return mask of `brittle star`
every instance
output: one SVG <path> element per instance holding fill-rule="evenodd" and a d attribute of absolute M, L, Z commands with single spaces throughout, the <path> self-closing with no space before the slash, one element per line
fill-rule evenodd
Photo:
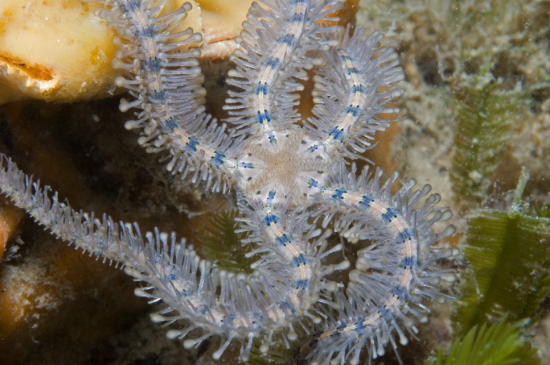
<path fill-rule="evenodd" d="M 105 0 L 105 8 L 98 13 L 119 32 L 114 41 L 120 49 L 112 65 L 127 71 L 127 76 L 116 78 L 115 85 L 128 89 L 134 100 L 121 102 L 120 111 L 138 108 L 137 119 L 126 122 L 126 128 L 143 130 L 138 142 L 149 151 L 168 155 L 167 170 L 212 191 L 225 193 L 234 188 L 238 196 L 240 232 L 248 232 L 247 242 L 256 245 L 247 256 L 258 256 L 250 274 L 225 271 L 198 255 L 192 246 L 170 234 L 158 232 L 142 235 L 137 224 L 114 223 L 108 216 L 99 221 L 89 214 L 77 212 L 28 178 L 5 156 L 0 177 L 1 190 L 53 233 L 91 253 L 122 264 L 126 273 L 146 285 L 135 290 L 135 294 L 165 304 L 165 309 L 151 316 L 154 322 L 189 321 L 189 325 L 180 330 L 169 330 L 167 337 L 183 339 L 185 348 L 196 347 L 209 336 L 220 335 L 225 339 L 212 357 L 218 360 L 234 339 L 241 340 L 240 360 L 248 361 L 254 338 L 261 340 L 260 352 L 267 353 L 272 342 L 278 339 L 297 349 L 293 360 L 298 363 L 359 363 L 362 349 L 367 348 L 370 359 L 384 355 L 387 343 L 396 349 L 395 336 L 403 346 L 408 342 L 406 332 L 417 333 L 414 318 L 423 323 L 429 311 L 422 302 L 426 298 L 442 303 L 449 296 L 440 291 L 440 281 L 455 282 L 455 272 L 438 267 L 438 259 L 456 257 L 458 250 L 433 247 L 439 239 L 455 233 L 451 225 L 438 234 L 433 231 L 434 224 L 452 217 L 450 210 L 434 207 L 440 200 L 438 193 L 428 196 L 430 185 L 413 192 L 414 180 L 405 183 L 397 193 L 392 193 L 392 186 L 399 176 L 395 173 L 382 184 L 379 168 L 369 177 L 368 168 L 358 174 L 356 166 L 346 167 L 347 162 L 363 158 L 362 153 L 371 148 L 375 133 L 389 125 L 383 115 L 400 111 L 387 105 L 403 92 L 390 86 L 405 78 L 394 49 L 378 47 L 382 34 L 322 25 L 334 20 L 330 15 L 342 5 L 333 0 L 264 0 L 262 4 L 253 3 L 231 60 L 237 68 L 229 72 L 228 84 L 236 88 L 230 91 L 225 108 L 230 113 L 227 123 L 220 124 L 205 112 L 203 78 L 198 63 L 200 35 L 190 29 L 177 33 L 170 33 L 192 7 L 187 3 L 170 14 L 160 15 L 165 1 Z M 358 259 L 343 285 L 330 280 L 330 274 L 350 268 L 350 262 L 345 259 L 337 265 L 324 265 L 324 258 L 343 249 L 343 244 L 330 245 L 328 238 L 335 233 L 355 241 L 371 240 L 373 244 L 357 252 Z M 313 116 L 304 122 L 295 108 L 308 70 L 314 70 Z M 186 338 L 196 329 L 202 330 L 200 337 Z"/>

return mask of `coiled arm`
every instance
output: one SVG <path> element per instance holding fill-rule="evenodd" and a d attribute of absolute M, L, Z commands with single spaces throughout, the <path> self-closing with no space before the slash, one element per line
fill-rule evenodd
<path fill-rule="evenodd" d="M 319 197 L 321 209 L 325 216 L 324 227 L 334 218 L 334 229 L 352 241 L 369 239 L 374 241 L 371 245 L 357 252 L 358 258 L 355 269 L 349 273 L 349 282 L 345 291 L 337 291 L 334 296 L 339 308 L 334 315 L 337 321 L 318 326 L 318 332 L 302 343 L 296 354 L 297 363 L 306 360 L 313 364 L 341 363 L 346 358 L 350 364 L 358 364 L 361 350 L 367 346 L 371 359 L 384 355 L 386 346 L 389 342 L 395 350 L 394 332 L 403 346 L 408 342 L 406 331 L 414 336 L 417 332 L 414 319 L 423 322 L 427 321 L 427 310 L 422 303 L 424 298 L 440 303 L 452 297 L 442 292 L 442 282 L 452 283 L 457 279 L 454 270 L 442 270 L 435 262 L 440 259 L 453 259 L 459 254 L 459 250 L 432 247 L 438 240 L 454 234 L 455 228 L 451 224 L 439 233 L 434 233 L 433 226 L 438 222 L 447 220 L 453 215 L 447 208 L 435 208 L 440 199 L 439 194 L 431 194 L 418 209 L 419 201 L 430 192 L 431 188 L 428 184 L 422 190 L 411 193 L 414 181 L 404 185 L 398 193 L 392 194 L 391 187 L 398 175 L 394 174 L 380 187 L 381 171 L 377 170 L 372 178 L 368 179 L 366 170 L 356 179 L 355 166 L 350 173 L 341 165 L 332 175 Z"/>
<path fill-rule="evenodd" d="M 325 62 L 314 79 L 315 83 L 313 117 L 308 119 L 309 124 L 304 124 L 313 140 L 309 147 L 311 151 L 324 150 L 328 158 L 341 157 L 353 159 L 363 158 L 360 154 L 370 148 L 376 131 L 384 130 L 389 122 L 383 114 L 399 113 L 399 109 L 386 106 L 390 101 L 403 93 L 401 89 L 389 90 L 390 85 L 404 78 L 404 74 L 395 51 L 390 48 L 376 48 L 383 35 L 378 32 L 366 37 L 364 28 L 358 29 L 352 35 L 349 28 L 334 40 L 339 44 L 324 52 Z"/>

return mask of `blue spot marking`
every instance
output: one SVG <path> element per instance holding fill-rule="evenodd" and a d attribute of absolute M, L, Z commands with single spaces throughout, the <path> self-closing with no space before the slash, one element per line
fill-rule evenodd
<path fill-rule="evenodd" d="M 388 208 L 385 213 L 382 214 L 382 220 L 386 223 L 391 223 L 392 221 L 393 220 L 397 218 L 398 214 L 398 210 L 394 208 Z"/>
<path fill-rule="evenodd" d="M 334 195 L 333 193 L 332 198 L 336 199 L 343 200 L 344 196 L 347 192 L 347 190 L 340 188 L 341 189 L 336 189 Z"/>
<path fill-rule="evenodd" d="M 411 229 L 406 229 L 402 232 L 399 232 L 396 239 L 398 243 L 404 243 L 408 240 L 412 240 L 413 236 L 413 233 Z"/>
<path fill-rule="evenodd" d="M 161 66 L 161 62 L 158 58 L 154 57 L 156 58 L 149 58 L 145 60 L 145 67 L 154 72 L 160 72 Z"/>
<path fill-rule="evenodd" d="M 248 168 L 253 169 L 254 167 L 253 163 L 251 163 L 241 162 L 241 167 L 246 168 Z"/>
<path fill-rule="evenodd" d="M 359 72 L 356 68 L 352 67 L 353 68 L 348 68 L 347 70 L 347 74 L 351 76 L 359 73 Z"/>
<path fill-rule="evenodd" d="M 266 67 L 268 68 L 275 69 L 279 66 L 281 62 L 278 58 L 272 57 L 270 57 L 266 62 Z"/>
<path fill-rule="evenodd" d="M 358 320 L 355 324 L 356 328 L 356 330 L 363 330 L 361 329 L 365 328 L 364 319 L 362 319 Z"/>
<path fill-rule="evenodd" d="M 416 266 L 417 262 L 416 257 L 414 256 L 409 256 L 411 257 L 406 257 L 401 260 L 400 264 L 401 268 L 408 269 L 412 268 L 412 267 Z"/>
<path fill-rule="evenodd" d="M 308 147 L 308 151 L 312 153 L 318 149 L 320 147 L 316 144 L 311 145 L 313 146 Z"/>
<path fill-rule="evenodd" d="M 271 120 L 270 114 L 267 110 L 257 111 L 257 122 L 260 124 L 269 123 Z"/>
<path fill-rule="evenodd" d="M 219 165 L 223 164 L 226 158 L 225 154 L 224 154 L 220 151 L 215 151 L 213 156 L 212 157 L 213 162 L 217 165 Z"/>
<path fill-rule="evenodd" d="M 264 219 L 264 224 L 267 226 L 271 226 L 269 225 L 274 224 L 278 223 L 278 218 L 277 216 L 270 213 L 268 213 Z"/>
<path fill-rule="evenodd" d="M 362 198 L 359 202 L 359 206 L 362 207 L 366 208 L 370 207 L 373 202 L 375 201 L 373 197 L 366 195 L 364 196 L 362 196 Z"/>
<path fill-rule="evenodd" d="M 330 137 L 336 140 L 341 140 L 341 138 L 343 134 L 343 129 L 340 129 L 336 127 L 333 127 L 333 128 L 329 130 L 329 137 Z"/>
<path fill-rule="evenodd" d="M 198 144 L 199 146 L 199 142 L 197 139 L 193 137 L 189 137 L 189 139 L 186 145 L 194 152 L 196 152 L 197 148 Z"/>
<path fill-rule="evenodd" d="M 269 85 L 265 84 L 267 83 L 259 82 L 255 87 L 254 89 L 254 93 L 257 95 L 265 95 L 268 93 L 269 89 Z"/>
<path fill-rule="evenodd" d="M 378 308 L 378 313 L 383 317 L 388 317 L 388 316 L 390 313 L 386 305 L 380 305 Z"/>
<path fill-rule="evenodd" d="M 351 61 L 351 58 L 345 54 L 343 53 L 346 51 L 344 51 L 340 49 L 340 50 L 337 51 L 340 53 L 340 60 L 344 62 Z"/>
<path fill-rule="evenodd" d="M 166 92 L 163 90 L 155 90 L 151 93 L 151 97 L 153 100 L 157 100 L 162 102 L 166 100 Z"/>
<path fill-rule="evenodd" d="M 302 279 L 304 280 L 299 280 L 295 281 L 292 285 L 293 288 L 298 289 L 307 289 L 309 286 L 309 280 L 307 279 Z"/>
<path fill-rule="evenodd" d="M 273 134 L 270 134 L 268 138 L 271 145 L 272 144 L 277 143 L 277 140 Z"/>
<path fill-rule="evenodd" d="M 142 37 L 150 38 L 154 38 L 155 34 L 155 32 L 154 28 L 150 26 L 145 26 L 147 27 L 138 29 L 138 35 Z"/>
<path fill-rule="evenodd" d="M 352 105 L 354 104 L 347 106 L 345 109 L 345 113 L 352 116 L 356 117 L 360 114 L 361 110 L 358 105 Z"/>
<path fill-rule="evenodd" d="M 284 36 L 279 39 L 279 43 L 281 43 L 292 47 L 296 41 L 296 38 L 294 34 L 285 34 Z"/>
<path fill-rule="evenodd" d="M 298 256 L 293 257 L 292 261 L 294 265 L 298 267 L 298 266 L 305 265 L 307 262 L 306 258 L 303 254 L 299 254 Z"/>
<path fill-rule="evenodd" d="M 136 12 L 134 11 L 140 10 L 140 5 L 139 1 L 134 0 L 130 0 L 126 3 L 128 3 L 128 8 L 129 6 L 128 12 Z M 123 8 L 126 8 L 124 5 Z"/>
<path fill-rule="evenodd" d="M 291 243 L 291 241 L 290 237 L 286 234 L 283 233 L 281 236 L 276 237 L 276 243 L 285 247 L 286 247 L 287 244 Z"/>
<path fill-rule="evenodd" d="M 310 178 L 308 182 L 308 184 L 310 188 L 313 187 L 318 187 L 318 181 L 314 180 L 316 179 Z"/>
<path fill-rule="evenodd" d="M 397 286 L 391 290 L 391 294 L 399 298 L 404 298 L 408 293 L 404 287 L 402 286 Z"/>
<path fill-rule="evenodd" d="M 271 190 L 268 194 L 267 200 L 272 201 L 274 198 L 276 194 L 276 191 Z"/>
<path fill-rule="evenodd" d="M 305 15 L 304 13 L 294 13 L 289 20 L 289 23 L 301 23 L 304 21 Z"/>
<path fill-rule="evenodd" d="M 363 85 L 361 84 L 359 85 L 353 85 L 351 88 L 351 93 L 361 93 L 361 94 L 365 92 L 365 89 Z"/>

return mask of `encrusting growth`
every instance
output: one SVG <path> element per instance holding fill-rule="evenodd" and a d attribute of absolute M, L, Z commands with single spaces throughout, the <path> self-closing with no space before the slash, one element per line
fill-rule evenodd
<path fill-rule="evenodd" d="M 126 128 L 143 130 L 138 142 L 150 152 L 164 152 L 167 170 L 215 192 L 237 191 L 240 223 L 237 232 L 248 232 L 245 241 L 255 247 L 246 256 L 257 258 L 248 274 L 220 269 L 214 262 L 200 258 L 191 244 L 163 232 L 141 234 L 137 224 L 115 223 L 108 216 L 97 220 L 92 213 L 77 212 L 22 173 L 6 156 L 1 157 L 0 189 L 50 231 L 90 253 L 122 264 L 126 273 L 144 284 L 134 294 L 164 304 L 166 308 L 150 316 L 154 322 L 188 321 L 184 329 L 168 331 L 168 337 L 182 339 L 186 348 L 195 347 L 212 335 L 224 338 L 212 357 L 219 359 L 234 339 L 241 341 L 240 361 L 248 361 L 254 338 L 261 341 L 260 351 L 265 354 L 274 341 L 283 341 L 288 348 L 297 348 L 294 360 L 299 363 L 359 363 L 362 349 L 366 348 L 371 359 L 384 355 L 386 344 L 397 348 L 395 337 L 405 346 L 408 333 L 416 334 L 415 320 L 425 322 L 429 311 L 423 304 L 426 298 L 441 304 L 449 296 L 441 291 L 440 281 L 454 282 L 455 272 L 438 267 L 438 259 L 453 259 L 459 251 L 433 246 L 441 238 L 454 234 L 454 226 L 435 234 L 432 226 L 453 216 L 447 208 L 435 208 L 440 198 L 428 186 L 413 192 L 414 179 L 392 194 L 396 173 L 383 183 L 380 169 L 370 176 L 365 168 L 358 176 L 355 164 L 348 171 L 346 164 L 371 147 L 375 132 L 384 129 L 389 122 L 381 114 L 399 112 L 386 104 L 403 92 L 389 87 L 404 77 L 394 49 L 377 47 L 382 35 L 322 26 L 342 4 L 331 0 L 268 0 L 253 4 L 232 59 L 237 68 L 229 73 L 228 83 L 240 89 L 231 92 L 226 107 L 231 117 L 222 125 L 205 112 L 201 71 L 196 60 L 201 37 L 190 30 L 174 34 L 169 33 L 191 7 L 187 3 L 171 14 L 160 16 L 164 0 L 105 0 L 105 8 L 99 12 L 120 35 L 114 41 L 120 49 L 113 65 L 126 71 L 128 75 L 116 79 L 117 86 L 127 88 L 134 101 L 121 101 L 121 111 L 137 108 L 136 119 L 126 122 Z M 358 261 L 349 274 L 349 282 L 342 284 L 331 281 L 330 274 L 350 268 L 347 258 L 336 264 L 325 265 L 325 258 L 343 249 L 343 243 L 331 244 L 334 233 L 354 242 L 369 240 L 373 243 L 358 252 Z M 314 116 L 304 123 L 294 107 L 299 104 L 300 82 L 312 68 L 315 72 Z"/>

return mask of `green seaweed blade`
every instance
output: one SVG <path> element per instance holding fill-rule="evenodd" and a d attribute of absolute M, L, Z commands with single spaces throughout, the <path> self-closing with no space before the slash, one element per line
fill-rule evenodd
<path fill-rule="evenodd" d="M 231 211 L 223 211 L 220 213 L 213 213 L 206 217 L 204 221 L 203 228 L 207 233 L 199 239 L 205 256 L 212 261 L 217 266 L 223 269 L 235 272 L 251 273 L 253 271 L 249 266 L 258 259 L 245 257 L 248 250 L 241 244 L 241 239 L 246 238 L 245 235 L 234 233 L 238 227 L 238 223 L 234 220 L 238 212 L 236 209 Z"/>
<path fill-rule="evenodd" d="M 491 178 L 497 167 L 500 153 L 510 133 L 513 112 L 517 107 L 517 98 L 510 93 L 504 93 L 497 90 L 500 85 L 496 80 L 490 82 L 484 77 L 473 77 L 473 85 L 464 84 L 461 88 L 453 90 L 456 108 L 456 129 L 454 143 L 453 172 L 451 176 L 454 192 L 458 195 L 478 202 L 484 199 Z"/>
<path fill-rule="evenodd" d="M 510 365 L 514 364 L 525 365 L 534 365 L 540 363 L 540 359 L 536 355 L 537 351 L 525 338 L 524 333 L 526 321 L 520 321 L 513 323 L 507 323 L 507 316 L 504 316 L 500 321 L 488 327 L 486 323 L 482 327 L 475 326 L 469 330 L 464 339 L 456 339 L 449 354 L 444 356 L 440 349 L 436 359 L 432 359 L 427 363 L 430 365 Z"/>
<path fill-rule="evenodd" d="M 470 263 L 470 270 L 465 273 L 464 297 L 457 306 L 456 319 L 462 331 L 466 331 L 478 324 L 500 317 L 509 312 L 512 319 L 532 318 L 537 314 L 540 304 L 550 289 L 549 265 L 550 253 L 550 219 L 529 216 L 513 208 L 509 211 L 480 210 L 468 218 L 467 242 L 463 251 L 465 257 Z"/>

